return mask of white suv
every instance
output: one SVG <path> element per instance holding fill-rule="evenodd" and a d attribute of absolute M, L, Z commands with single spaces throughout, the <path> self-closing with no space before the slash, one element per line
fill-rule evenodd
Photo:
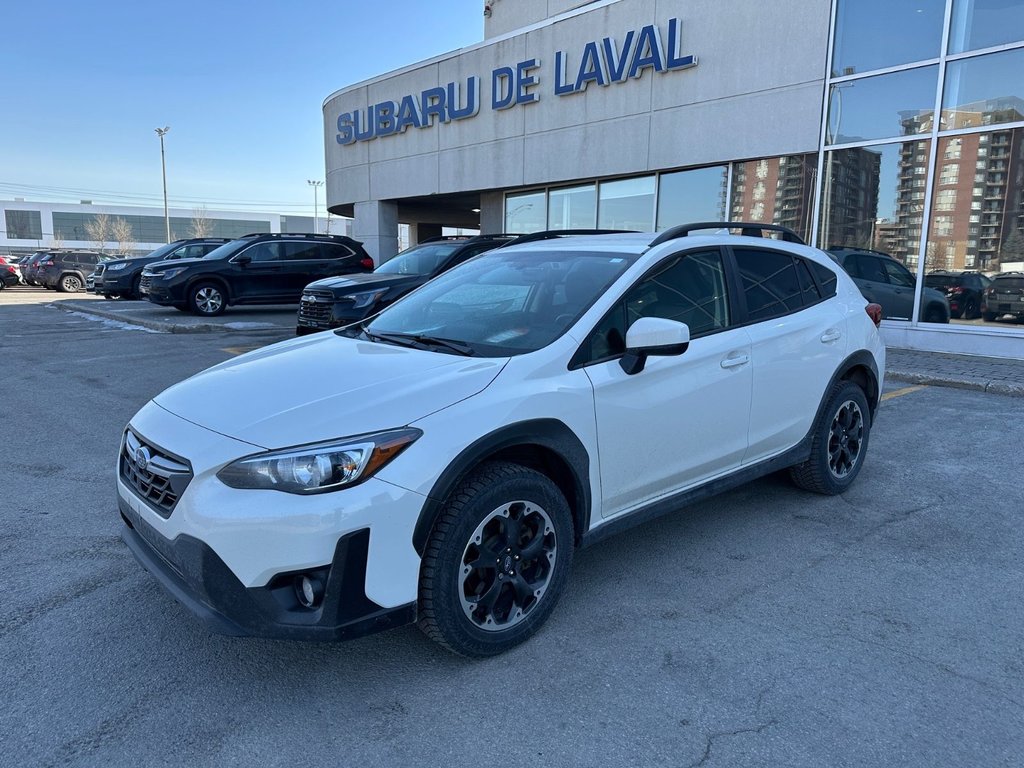
<path fill-rule="evenodd" d="M 877 305 L 867 305 L 853 281 L 827 257 L 778 226 L 722 224 L 720 232 L 693 235 L 711 225 L 681 226 L 663 233 L 557 237 L 541 234 L 483 254 L 437 278 L 365 323 L 283 342 L 211 368 L 161 393 L 136 414 L 126 429 L 118 460 L 117 491 L 126 541 L 138 559 L 174 596 L 218 632 L 282 638 L 342 639 L 416 621 L 430 637 L 457 653 L 478 656 L 496 654 L 531 636 L 550 614 L 566 583 L 575 548 L 754 478 L 787 467 L 798 485 L 820 493 L 839 494 L 853 482 L 863 464 L 885 370 Z M 783 240 L 761 238 L 761 230 L 781 231 Z"/>

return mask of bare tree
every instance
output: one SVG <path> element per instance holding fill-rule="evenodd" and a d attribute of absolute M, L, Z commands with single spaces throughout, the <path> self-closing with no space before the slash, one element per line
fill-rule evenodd
<path fill-rule="evenodd" d="M 117 247 L 116 252 L 120 255 L 128 255 L 134 251 L 136 244 L 132 227 L 130 223 L 124 218 L 116 217 L 111 225 L 111 238 L 117 242 Z"/>
<path fill-rule="evenodd" d="M 189 227 L 189 238 L 202 238 L 211 236 L 213 229 L 213 223 L 208 216 L 205 206 L 193 208 L 192 217 Z"/>
<path fill-rule="evenodd" d="M 106 244 L 111 238 L 111 222 L 108 215 L 102 213 L 96 215 L 92 221 L 86 223 L 85 228 L 89 240 L 95 243 L 97 248 L 101 253 L 105 252 Z"/>
<path fill-rule="evenodd" d="M 65 242 L 62 233 L 55 231 L 52 236 L 52 247 L 55 249 L 63 249 L 65 246 Z"/>

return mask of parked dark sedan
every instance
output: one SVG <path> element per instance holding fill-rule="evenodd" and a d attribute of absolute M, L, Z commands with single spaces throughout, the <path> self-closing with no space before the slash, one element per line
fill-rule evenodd
<path fill-rule="evenodd" d="M 510 242 L 516 235 L 486 235 L 473 237 L 461 236 L 447 236 L 432 238 L 403 251 L 368 274 L 356 274 L 319 280 L 308 285 L 303 292 L 297 322 L 296 335 L 303 335 L 354 323 L 369 317 L 444 271 L 481 253 Z"/>

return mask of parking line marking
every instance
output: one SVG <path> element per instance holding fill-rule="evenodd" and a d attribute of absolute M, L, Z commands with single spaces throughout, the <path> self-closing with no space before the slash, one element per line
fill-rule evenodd
<path fill-rule="evenodd" d="M 253 350 L 257 349 L 262 345 L 246 345 L 242 346 L 238 346 L 222 348 L 221 351 L 228 353 L 234 356 L 240 355 Z"/>
<path fill-rule="evenodd" d="M 927 388 L 923 385 L 915 385 L 906 387 L 883 394 L 880 400 L 884 401 L 901 396 L 909 394 L 922 389 Z"/>

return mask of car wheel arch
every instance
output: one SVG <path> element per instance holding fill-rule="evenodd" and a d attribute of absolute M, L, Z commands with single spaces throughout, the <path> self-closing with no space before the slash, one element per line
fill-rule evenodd
<path fill-rule="evenodd" d="M 204 283 L 213 283 L 223 291 L 226 305 L 230 305 L 233 301 L 232 293 L 227 281 L 218 276 L 212 275 L 199 275 L 189 281 L 186 286 L 185 291 L 185 296 L 188 297 L 195 286 Z"/>
<path fill-rule="evenodd" d="M 864 392 L 869 404 L 872 420 L 876 414 L 880 401 L 879 381 L 877 365 L 871 353 L 865 350 L 860 350 L 847 357 L 839 367 L 826 388 L 819 409 L 820 414 L 825 404 L 825 400 L 837 380 L 849 380 L 858 385 Z"/>
<path fill-rule="evenodd" d="M 428 539 L 448 499 L 465 477 L 482 464 L 491 461 L 507 461 L 535 469 L 550 478 L 559 488 L 565 497 L 573 516 L 575 540 L 578 545 L 590 525 L 592 502 L 590 483 L 590 457 L 582 442 L 567 425 L 556 419 L 535 419 L 507 425 L 476 440 L 459 454 L 440 475 L 431 490 L 421 511 L 413 533 L 413 546 L 422 557 Z"/>

